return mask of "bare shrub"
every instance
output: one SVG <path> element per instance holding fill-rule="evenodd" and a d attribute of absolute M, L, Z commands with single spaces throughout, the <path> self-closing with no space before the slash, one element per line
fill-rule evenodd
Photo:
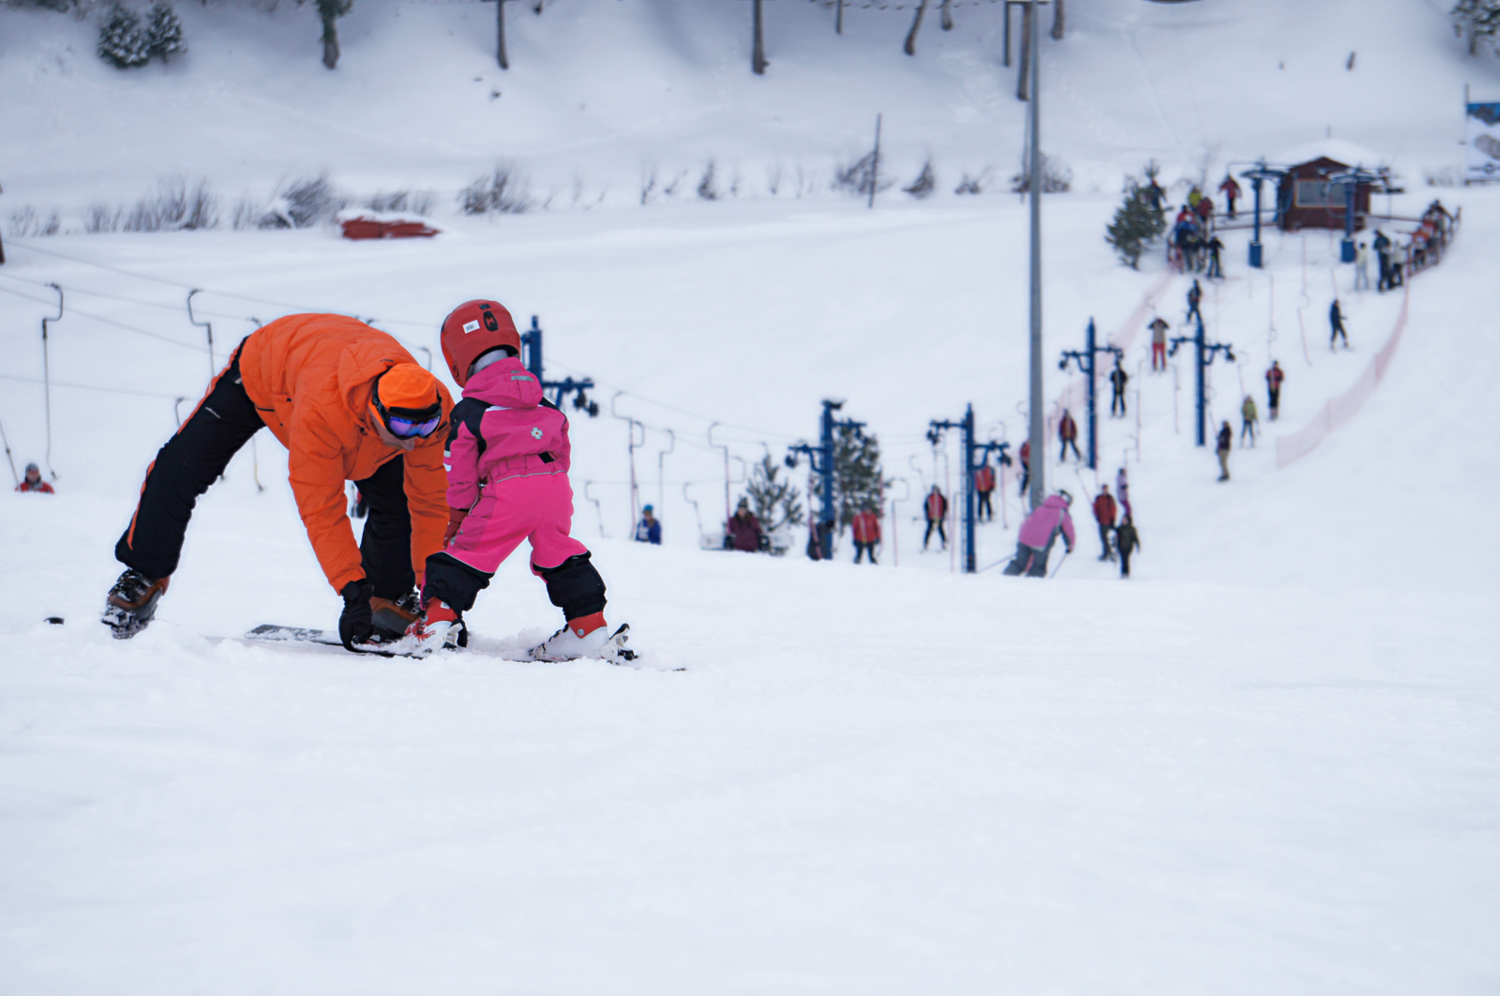
<path fill-rule="evenodd" d="M 874 149 L 856 159 L 841 165 L 835 165 L 832 189 L 859 196 L 869 196 L 873 190 L 886 190 L 895 182 L 880 175 L 880 166 L 884 159 L 884 155 L 879 155 Z"/>
<path fill-rule="evenodd" d="M 806 168 L 799 162 L 795 168 L 796 185 L 795 196 L 799 199 L 808 196 L 812 196 L 819 187 L 819 173 L 814 169 Z"/>
<path fill-rule="evenodd" d="M 909 186 L 903 188 L 903 192 L 917 199 L 924 199 L 930 196 L 935 192 L 936 184 L 936 175 L 932 162 L 929 157 L 924 163 L 921 171 Z"/>
<path fill-rule="evenodd" d="M 783 169 L 781 164 L 778 160 L 766 169 L 766 188 L 769 194 L 774 197 L 779 195 L 779 191 L 783 181 Z"/>
<path fill-rule="evenodd" d="M 514 214 L 523 214 L 533 209 L 535 205 L 528 180 L 513 163 L 500 163 L 490 172 L 478 178 L 459 193 L 458 200 L 463 214 L 476 215 L 492 212 Z"/>
<path fill-rule="evenodd" d="M 1043 153 L 1041 157 L 1042 185 L 1042 194 L 1068 192 L 1071 188 L 1073 176 L 1071 169 L 1058 158 Z M 1013 176 L 1010 181 L 1010 192 L 1018 194 L 1028 193 L 1030 188 L 1030 172 L 1029 163 L 1023 162 L 1020 172 Z"/>
<path fill-rule="evenodd" d="M 710 159 L 707 163 L 696 187 L 697 196 L 702 200 L 713 201 L 718 199 L 719 193 L 716 188 L 716 165 L 714 160 Z"/>
<path fill-rule="evenodd" d="M 338 195 L 326 172 L 314 177 L 302 177 L 283 182 L 270 206 L 257 221 L 256 227 L 266 229 L 297 228 L 310 227 L 333 216 L 348 203 Z"/>
<path fill-rule="evenodd" d="M 10 221 L 9 234 L 14 237 L 48 236 L 57 234 L 61 227 L 58 212 L 52 211 L 45 220 L 35 209 L 28 205 L 13 210 Z"/>
<path fill-rule="evenodd" d="M 687 177 L 688 171 L 684 170 L 679 173 L 668 183 L 663 185 L 662 190 L 663 195 L 669 197 L 674 197 L 681 188 L 682 183 Z"/>
<path fill-rule="evenodd" d="M 658 168 L 655 163 L 642 165 L 639 192 L 639 203 L 643 206 L 648 205 L 654 198 L 658 183 Z"/>
<path fill-rule="evenodd" d="M 364 202 L 364 206 L 374 211 L 399 213 L 406 212 L 421 215 L 430 215 L 435 197 L 432 191 L 415 191 L 403 188 L 389 193 L 378 191 Z"/>
<path fill-rule="evenodd" d="M 253 229 L 260 227 L 260 221 L 267 212 L 263 205 L 246 194 L 241 197 L 234 207 L 231 224 L 233 229 L 238 231 Z"/>
<path fill-rule="evenodd" d="M 110 233 L 118 230 L 121 223 L 122 210 L 119 206 L 112 207 L 102 202 L 94 202 L 86 209 L 84 228 L 85 232 L 91 234 Z"/>
<path fill-rule="evenodd" d="M 985 187 L 989 185 L 991 176 L 991 168 L 987 167 L 974 175 L 966 170 L 954 191 L 955 195 L 977 195 L 982 193 Z"/>

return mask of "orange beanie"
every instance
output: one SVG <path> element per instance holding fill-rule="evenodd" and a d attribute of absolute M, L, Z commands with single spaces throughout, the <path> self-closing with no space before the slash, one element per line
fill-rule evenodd
<path fill-rule="evenodd" d="M 425 412 L 441 405 L 437 382 L 431 373 L 413 363 L 400 363 L 391 367 L 377 382 L 377 391 L 380 403 L 389 411 L 400 409 L 410 412 Z"/>

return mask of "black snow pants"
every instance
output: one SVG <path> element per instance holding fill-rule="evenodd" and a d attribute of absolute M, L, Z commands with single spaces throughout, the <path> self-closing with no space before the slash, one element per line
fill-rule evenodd
<path fill-rule="evenodd" d="M 1050 552 L 1051 542 L 1045 549 L 1037 549 L 1018 542 L 1016 555 L 1005 569 L 1004 574 L 1014 576 L 1047 577 L 1047 562 Z"/>
<path fill-rule="evenodd" d="M 218 375 L 198 407 L 160 450 L 148 469 L 135 514 L 114 550 L 118 561 L 152 579 L 170 576 L 177 570 L 186 530 L 197 500 L 222 473 L 236 452 L 264 425 L 241 382 L 238 348 L 227 367 Z M 399 455 L 357 485 L 370 506 L 361 546 L 363 566 L 377 596 L 395 599 L 412 590 L 414 579 L 410 550 L 411 525 L 404 489 L 404 463 Z"/>
<path fill-rule="evenodd" d="M 992 491 L 981 490 L 976 492 L 978 500 L 978 509 L 975 517 L 980 521 L 993 521 Z"/>
<path fill-rule="evenodd" d="M 571 621 L 602 611 L 606 606 L 605 583 L 591 562 L 591 554 L 586 552 L 572 556 L 556 567 L 545 568 L 532 564 L 532 571 L 544 580 L 551 603 L 563 610 L 565 620 Z M 488 587 L 493 574 L 481 571 L 444 552 L 439 552 L 428 557 L 423 595 L 424 600 L 439 599 L 451 608 L 461 613 L 472 608 L 478 592 Z"/>
<path fill-rule="evenodd" d="M 923 547 L 925 551 L 935 528 L 939 536 L 944 549 L 947 542 L 943 519 L 928 519 L 926 531 L 924 536 Z"/>

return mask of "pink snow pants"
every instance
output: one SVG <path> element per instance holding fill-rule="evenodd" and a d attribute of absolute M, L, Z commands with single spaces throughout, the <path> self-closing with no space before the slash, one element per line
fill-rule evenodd
<path fill-rule="evenodd" d="M 458 533 L 444 552 L 485 574 L 493 574 L 525 538 L 531 544 L 531 569 L 557 567 L 570 557 L 587 553 L 587 548 L 569 535 L 573 510 L 573 495 L 567 474 L 560 471 L 513 477 L 485 486 L 479 500 L 463 521 Z"/>

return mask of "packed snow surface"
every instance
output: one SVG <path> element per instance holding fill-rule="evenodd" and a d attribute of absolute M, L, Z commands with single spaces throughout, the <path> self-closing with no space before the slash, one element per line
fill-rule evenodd
<path fill-rule="evenodd" d="M 342 182 L 456 190 L 504 152 L 477 131 L 486 114 L 509 114 L 511 148 L 544 179 L 577 168 L 603 203 L 489 220 L 436 211 L 435 239 L 347 243 L 329 229 L 7 237 L 0 286 L 0 417 L 16 462 L 42 462 L 58 495 L 0 495 L 0 992 L 249 993 L 1490 993 L 1500 986 L 1500 678 L 1496 677 L 1498 344 L 1487 290 L 1500 263 L 1500 197 L 1492 190 L 1431 190 L 1420 178 L 1452 161 L 1462 71 L 1500 92 L 1494 64 L 1460 63 L 1439 6 L 1390 3 L 1386 18 L 1356 17 L 1363 3 L 1072 4 L 1069 39 L 1046 47 L 1058 145 L 1081 182 L 1045 203 L 1047 398 L 1077 399 L 1078 373 L 1056 368 L 1092 318 L 1132 375 L 1127 418 L 1100 417 L 1099 476 L 1046 452 L 1047 483 L 1072 491 L 1079 544 L 1049 583 L 1002 577 L 1022 513 L 1014 477 L 979 537 L 977 577 L 949 549 L 922 551 L 921 493 L 961 484 L 956 433 L 931 448 L 927 423 L 976 409 L 981 438 L 1021 442 L 1026 385 L 1026 207 L 1013 198 L 795 197 L 759 190 L 765 163 L 843 154 L 844 119 L 881 109 L 912 174 L 927 143 L 952 166 L 1014 163 L 1022 119 L 997 56 L 999 18 L 962 5 L 947 36 L 930 10 L 915 61 L 898 54 L 907 18 L 851 6 L 841 49 L 820 5 L 769 4 L 771 75 L 748 80 L 748 4 L 688 17 L 689 4 L 559 2 L 516 17 L 510 77 L 485 65 L 489 7 L 356 4 L 337 74 L 318 66 L 310 11 L 183 6 L 190 55 L 122 77 L 89 56 L 93 27 L 44 11 L 0 10 L 0 89 L 37 95 L 0 108 L 6 200 L 75 212 L 94 197 L 131 198 L 166 169 L 249 186 L 326 164 Z M 573 410 L 575 534 L 589 544 L 645 666 L 519 664 L 494 653 L 544 639 L 560 622 L 519 553 L 478 599 L 473 651 L 414 662 L 238 640 L 259 622 L 332 627 L 340 602 L 320 575 L 286 484 L 286 453 L 264 432 L 198 504 L 180 568 L 151 628 L 123 643 L 96 622 L 143 471 L 236 341 L 273 317 L 308 309 L 356 314 L 399 337 L 426 363 L 447 308 L 483 294 L 544 327 L 548 376 L 593 377 L 600 418 Z M 1166 272 L 1155 249 L 1138 272 L 1121 267 L 1101 240 L 1121 176 L 1155 155 L 1169 183 L 1238 161 L 1313 143 L 1358 146 L 1402 171 L 1408 191 L 1377 206 L 1409 219 L 1437 195 L 1464 213 L 1450 256 L 1397 293 L 1356 292 L 1329 233 L 1266 234 L 1266 269 L 1245 267 L 1247 231 L 1228 232 L 1227 280 L 1206 285 L 1207 337 L 1235 346 L 1209 370 L 1211 429 L 1252 395 L 1262 408 L 1259 445 L 1233 450 L 1229 483 L 1194 438 L 1191 351 L 1152 375 L 1144 324 L 1158 313 L 1181 335 L 1188 278 Z M 807 561 L 705 551 L 751 464 L 815 433 L 824 397 L 879 434 L 890 486 L 879 567 Z M 1358 415 L 1299 461 L 1278 471 L 1274 446 L 1357 381 L 1406 309 L 1406 327 L 1386 377 Z M 697 169 L 710 154 L 757 177 L 754 197 L 633 203 L 638 162 Z M 1125 465 L 1143 545 L 1128 583 L 1103 561 L 1086 502 Z M 156 136 L 104 163 L 82 133 L 135 126 Z M 1280 422 L 1266 421 L 1263 372 L 1273 357 L 1288 371 Z M 626 542 L 641 502 L 661 513 L 663 547 Z M 1329 350 L 1327 307 L 1341 297 L 1354 349 Z M 391 58 L 419 34 L 441 72 Z"/>

